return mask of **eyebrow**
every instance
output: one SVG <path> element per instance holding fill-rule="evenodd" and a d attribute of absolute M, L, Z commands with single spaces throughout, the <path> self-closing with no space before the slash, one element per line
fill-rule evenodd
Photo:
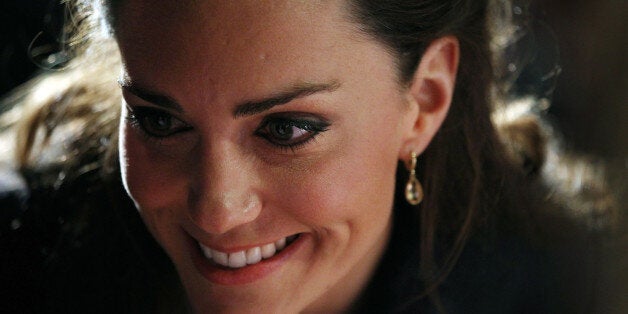
<path fill-rule="evenodd" d="M 122 89 L 123 89 L 143 100 L 158 106 L 173 110 L 182 113 L 183 109 L 181 105 L 177 103 L 177 101 L 170 97 L 165 95 L 161 95 L 157 93 L 148 90 L 136 85 L 129 82 L 120 80 L 118 82 Z"/>
<path fill-rule="evenodd" d="M 276 106 L 286 104 L 296 99 L 323 92 L 332 92 L 340 87 L 340 83 L 334 80 L 328 83 L 302 83 L 296 84 L 284 91 L 270 97 L 261 100 L 245 102 L 237 106 L 233 112 L 233 117 L 240 117 L 257 114 L 270 109 Z"/>
<path fill-rule="evenodd" d="M 340 87 L 340 83 L 334 80 L 328 83 L 301 83 L 295 84 L 289 88 L 279 93 L 263 99 L 252 101 L 248 101 L 241 104 L 237 105 L 233 112 L 233 116 L 237 118 L 245 116 L 254 115 L 270 109 L 276 106 L 286 104 L 296 99 L 323 92 L 332 92 Z M 119 85 L 125 90 L 143 100 L 158 106 L 177 111 L 181 113 L 183 109 L 179 103 L 171 97 L 159 94 L 143 88 L 127 81 L 119 80 Z"/>

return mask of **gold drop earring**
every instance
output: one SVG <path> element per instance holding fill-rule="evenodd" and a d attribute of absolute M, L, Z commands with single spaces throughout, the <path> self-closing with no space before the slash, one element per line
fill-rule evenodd
<path fill-rule="evenodd" d="M 417 153 L 413 151 L 411 153 L 410 168 L 410 172 L 408 181 L 406 185 L 405 196 L 409 204 L 414 205 L 418 205 L 422 201 L 423 197 L 423 191 L 422 187 L 420 183 L 416 177 L 417 157 Z"/>

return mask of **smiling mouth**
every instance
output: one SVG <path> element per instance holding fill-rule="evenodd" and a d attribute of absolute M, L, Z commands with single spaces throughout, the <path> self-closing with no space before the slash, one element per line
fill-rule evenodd
<path fill-rule="evenodd" d="M 229 253 L 224 252 L 210 248 L 199 243 L 200 248 L 206 258 L 221 266 L 234 269 L 256 264 L 265 259 L 269 259 L 279 253 L 293 242 L 299 237 L 299 234 L 294 235 L 283 238 L 274 242 L 240 251 Z"/>

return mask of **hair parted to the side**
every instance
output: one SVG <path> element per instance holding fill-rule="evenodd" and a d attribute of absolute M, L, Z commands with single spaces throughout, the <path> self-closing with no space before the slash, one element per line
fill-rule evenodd
<path fill-rule="evenodd" d="M 538 112 L 531 105 L 514 119 L 502 119 L 499 114 L 511 108 L 500 89 L 494 86 L 505 83 L 496 80 L 492 65 L 499 64 L 499 47 L 490 43 L 509 22 L 498 19 L 495 8 L 510 5 L 509 0 L 390 0 L 349 0 L 350 15 L 360 25 L 363 32 L 386 45 L 397 59 L 400 84 L 407 84 L 414 73 L 424 50 L 431 41 L 442 36 L 455 35 L 461 44 L 461 60 L 452 105 L 444 124 L 427 149 L 419 158 L 418 176 L 425 190 L 424 201 L 417 207 L 408 207 L 403 199 L 396 199 L 396 210 L 413 210 L 419 223 L 420 263 L 421 276 L 425 282 L 425 293 L 439 306 L 437 287 L 452 270 L 468 239 L 479 226 L 491 226 L 494 219 L 504 211 L 526 215 L 533 200 L 525 199 L 529 181 L 540 181 L 536 177 L 550 174 L 544 162 L 561 154 L 547 149 L 551 136 L 548 127 L 540 123 Z M 120 65 L 120 57 L 109 24 L 113 30 L 120 0 L 76 0 L 67 2 L 73 17 L 74 34 L 73 49 L 75 56 L 65 70 L 48 74 L 28 84 L 7 101 L 26 117 L 21 120 L 9 122 L 18 130 L 16 160 L 20 168 L 39 168 L 60 164 L 65 175 L 58 180 L 69 181 L 87 171 L 98 169 L 105 182 L 118 181 L 117 148 L 117 134 L 121 96 L 116 81 Z M 402 188 L 408 175 L 401 164 L 397 176 L 397 185 Z M 609 209 L 615 204 L 607 197 Z"/>

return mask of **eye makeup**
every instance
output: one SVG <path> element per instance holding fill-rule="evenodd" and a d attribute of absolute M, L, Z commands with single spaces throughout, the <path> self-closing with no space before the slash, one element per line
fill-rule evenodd
<path fill-rule="evenodd" d="M 266 115 L 255 129 L 253 135 L 263 139 L 274 148 L 294 151 L 305 146 L 316 138 L 320 134 L 328 130 L 331 124 L 328 120 L 316 114 L 300 112 L 279 112 Z M 127 114 L 125 118 L 130 126 L 141 133 L 147 141 L 162 142 L 185 132 L 193 130 L 192 126 L 164 110 L 148 106 L 137 106 L 127 105 Z"/>
<path fill-rule="evenodd" d="M 322 117 L 312 114 L 308 114 L 296 112 L 283 112 L 279 113 L 274 113 L 269 115 L 264 118 L 255 132 L 256 135 L 266 140 L 272 145 L 282 149 L 289 149 L 293 151 L 304 146 L 316 138 L 319 134 L 328 130 L 331 123 Z"/>

